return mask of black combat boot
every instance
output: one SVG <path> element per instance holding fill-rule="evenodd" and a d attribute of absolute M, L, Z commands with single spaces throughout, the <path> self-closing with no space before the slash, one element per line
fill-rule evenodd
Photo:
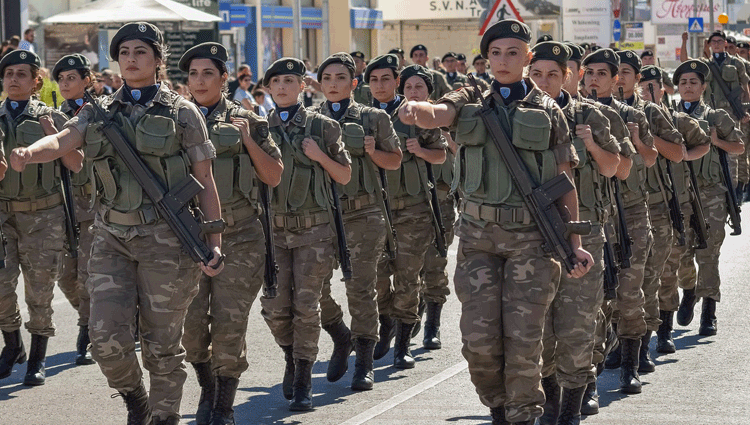
<path fill-rule="evenodd" d="M 557 424 L 560 425 L 580 425 L 581 419 L 581 407 L 586 387 L 586 385 L 572 389 L 568 388 L 563 388 L 560 415 Z"/>
<path fill-rule="evenodd" d="M 586 388 L 581 406 L 581 415 L 595 415 L 599 413 L 599 397 L 596 384 L 596 381 L 588 384 Z"/>
<path fill-rule="evenodd" d="M 113 398 L 119 395 L 123 398 L 128 412 L 127 419 L 127 425 L 149 425 L 151 422 L 151 409 L 148 402 L 148 394 L 142 382 L 137 389 L 125 393 L 121 392 L 112 396 Z"/>
<path fill-rule="evenodd" d="M 621 366 L 622 348 L 622 341 L 620 338 L 619 342 L 614 349 L 612 349 L 606 357 L 604 364 L 606 369 L 616 369 Z"/>
<path fill-rule="evenodd" d="M 379 338 L 374 350 L 374 360 L 378 360 L 385 356 L 390 349 L 391 340 L 394 338 L 396 330 L 396 321 L 392 317 L 385 315 L 380 315 L 379 318 L 380 323 Z"/>
<path fill-rule="evenodd" d="M 48 337 L 32 334 L 32 337 L 27 366 L 27 372 L 24 378 L 23 384 L 29 386 L 37 386 L 44 385 L 46 376 L 45 369 L 46 354 L 48 339 Z"/>
<path fill-rule="evenodd" d="M 623 393 L 630 394 L 636 394 L 641 393 L 642 387 L 638 373 L 641 339 L 627 339 L 621 338 L 620 342 L 622 358 L 620 372 L 620 388 Z"/>
<path fill-rule="evenodd" d="M 692 322 L 694 315 L 694 307 L 697 302 L 697 298 L 695 294 L 695 289 L 685 289 L 677 312 L 677 323 L 682 326 L 688 326 Z"/>
<path fill-rule="evenodd" d="M 170 416 L 165 419 L 161 419 L 154 417 L 152 423 L 152 425 L 179 425 L 179 418 L 178 418 L 174 416 Z"/>
<path fill-rule="evenodd" d="M 10 376 L 14 365 L 26 362 L 27 356 L 24 348 L 20 329 L 10 332 L 2 331 L 5 345 L 0 354 L 0 380 Z"/>
<path fill-rule="evenodd" d="M 293 344 L 288 346 L 281 346 L 285 354 L 285 370 L 283 379 L 282 384 L 282 388 L 285 399 L 290 400 L 293 398 L 293 384 L 295 372 L 295 366 L 293 354 Z"/>
<path fill-rule="evenodd" d="M 376 343 L 375 340 L 359 337 L 354 340 L 354 345 L 356 354 L 354 374 L 352 380 L 351 389 L 357 391 L 361 391 L 372 390 L 374 383 L 373 358 L 374 347 Z"/>
<path fill-rule="evenodd" d="M 348 355 L 352 352 L 353 348 L 350 331 L 343 321 L 339 321 L 331 325 L 322 327 L 331 337 L 334 343 L 333 351 L 328 365 L 327 374 L 327 380 L 330 382 L 335 382 L 342 378 L 348 369 Z"/>
<path fill-rule="evenodd" d="M 216 391 L 210 425 L 235 425 L 234 414 L 233 408 L 235 397 L 239 382 L 238 378 L 217 375 L 215 383 Z"/>
<path fill-rule="evenodd" d="M 672 336 L 674 312 L 668 311 L 660 311 L 660 319 L 662 323 L 657 331 L 657 344 L 656 351 L 659 353 L 675 353 L 676 349 Z"/>
<path fill-rule="evenodd" d="M 505 410 L 503 405 L 498 407 L 492 408 L 490 410 L 492 421 L 492 425 L 509 425 L 510 423 L 506 420 L 505 415 Z"/>
<path fill-rule="evenodd" d="M 701 320 L 699 331 L 699 335 L 704 336 L 712 336 L 717 334 L 717 320 L 715 315 L 716 309 L 716 300 L 706 297 L 703 298 Z"/>
<path fill-rule="evenodd" d="M 95 363 L 88 349 L 90 342 L 89 333 L 89 329 L 88 325 L 84 325 L 79 327 L 79 335 L 78 333 L 76 348 L 77 346 L 77 353 L 75 363 L 78 365 L 90 365 Z"/>
<path fill-rule="evenodd" d="M 441 349 L 440 330 L 440 323 L 441 313 L 443 305 L 436 302 L 427 302 L 426 310 L 427 314 L 424 327 L 424 331 L 423 348 L 430 350 Z"/>
<path fill-rule="evenodd" d="M 651 358 L 649 349 L 649 345 L 652 335 L 652 331 L 647 331 L 645 335 L 641 338 L 641 342 L 639 354 L 639 366 L 638 370 L 639 374 L 651 373 L 651 372 L 655 371 L 655 364 Z"/>
<path fill-rule="evenodd" d="M 201 390 L 198 408 L 195 418 L 196 420 L 196 425 L 209 425 L 211 420 L 215 395 L 215 379 L 210 366 L 210 362 L 205 362 L 203 363 L 191 363 L 195 370 L 197 379 Z"/>
<path fill-rule="evenodd" d="M 558 417 L 560 413 L 560 398 L 561 392 L 560 387 L 556 379 L 556 375 L 553 373 L 552 375 L 542 378 L 541 383 L 545 396 L 545 404 L 543 405 L 544 413 L 538 420 L 539 425 L 556 425 Z"/>
<path fill-rule="evenodd" d="M 410 346 L 411 332 L 414 326 L 414 323 L 405 323 L 398 321 L 396 328 L 396 333 L 394 349 L 394 360 L 393 364 L 396 369 L 410 369 L 415 367 L 415 361 L 410 352 Z"/>
<path fill-rule="evenodd" d="M 422 293 L 420 293 L 419 298 L 418 311 L 419 319 L 416 323 L 412 331 L 412 338 L 416 337 L 421 329 L 425 311 L 426 309 L 426 302 Z"/>
<path fill-rule="evenodd" d="M 314 362 L 307 360 L 295 359 L 295 370 L 293 388 L 293 398 L 288 408 L 292 411 L 307 411 L 312 410 L 312 368 Z"/>

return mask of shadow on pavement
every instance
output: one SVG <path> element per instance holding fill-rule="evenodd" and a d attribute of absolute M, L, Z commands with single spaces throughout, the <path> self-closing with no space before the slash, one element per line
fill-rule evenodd
<path fill-rule="evenodd" d="M 0 401 L 10 399 L 12 394 L 21 390 L 31 390 L 35 388 L 31 386 L 26 386 L 22 384 L 27 368 L 28 361 L 24 363 L 14 365 L 11 376 L 0 381 Z M 47 357 L 45 370 L 47 380 L 63 371 L 77 367 L 74 361 L 75 359 L 75 353 L 60 353 Z"/>
<path fill-rule="evenodd" d="M 476 416 L 465 416 L 449 418 L 444 421 L 449 422 L 456 422 L 460 423 L 464 421 L 470 421 L 468 420 L 476 421 L 487 420 L 489 416 L 478 416 L 474 415 Z M 491 420 L 488 422 L 486 422 L 486 425 L 491 425 Z"/>

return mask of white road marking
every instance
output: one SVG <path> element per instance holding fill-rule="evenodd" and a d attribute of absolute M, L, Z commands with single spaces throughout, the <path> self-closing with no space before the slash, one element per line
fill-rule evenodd
<path fill-rule="evenodd" d="M 341 425 L 361 425 L 404 402 L 437 385 L 461 372 L 467 368 L 468 364 L 464 361 L 453 366 L 410 388 L 373 407 L 342 423 Z"/>

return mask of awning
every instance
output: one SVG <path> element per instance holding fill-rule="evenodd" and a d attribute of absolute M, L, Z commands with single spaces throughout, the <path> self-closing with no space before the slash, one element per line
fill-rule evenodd
<path fill-rule="evenodd" d="M 80 7 L 73 10 L 52 16 L 42 21 L 45 24 L 75 24 L 98 23 L 121 23 L 137 21 L 164 22 L 182 21 L 217 22 L 222 20 L 218 17 L 201 11 L 171 0 L 99 0 L 90 3 L 86 3 Z"/>

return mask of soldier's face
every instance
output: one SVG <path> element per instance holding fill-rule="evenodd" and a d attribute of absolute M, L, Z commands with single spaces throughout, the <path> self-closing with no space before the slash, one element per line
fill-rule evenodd
<path fill-rule="evenodd" d="M 369 78 L 369 85 L 374 98 L 380 102 L 389 102 L 395 98 L 396 91 L 399 85 L 399 79 L 395 77 L 392 69 L 388 68 L 384 68 L 382 69 L 377 69 L 372 71 Z"/>
<path fill-rule="evenodd" d="M 474 62 L 474 65 L 473 63 L 474 68 L 478 74 L 482 74 L 486 72 L 486 60 L 482 58 Z"/>
<path fill-rule="evenodd" d="M 446 57 L 442 62 L 443 66 L 447 72 L 452 73 L 456 72 L 458 63 L 456 59 L 452 57 Z"/>
<path fill-rule="evenodd" d="M 750 57 L 750 53 L 749 55 L 750 49 L 744 48 L 739 48 L 738 51 L 739 56 L 740 56 L 745 59 L 749 59 Z"/>
<path fill-rule="evenodd" d="M 426 65 L 428 58 L 427 52 L 426 52 L 422 50 L 416 50 L 411 56 L 411 58 L 413 62 L 422 66 L 426 66 Z"/>
<path fill-rule="evenodd" d="M 457 71 L 463 74 L 466 74 L 467 72 L 467 67 L 465 59 L 460 61 L 458 61 L 457 67 Z"/>
<path fill-rule="evenodd" d="M 530 65 L 529 72 L 529 76 L 539 88 L 552 97 L 553 99 L 559 96 L 566 77 L 562 70 L 560 65 L 556 62 L 551 60 L 538 60 Z"/>
<path fill-rule="evenodd" d="M 404 95 L 407 100 L 420 102 L 428 99 L 430 94 L 428 90 L 427 86 L 425 82 L 421 77 L 417 76 L 413 76 L 407 79 L 404 85 Z"/>
<path fill-rule="evenodd" d="M 737 51 L 737 48 L 735 44 L 730 43 L 726 43 L 726 47 L 725 49 L 727 53 L 731 55 L 735 55 Z"/>
<path fill-rule="evenodd" d="M 567 66 L 570 71 L 565 81 L 563 88 L 571 94 L 575 95 L 578 91 L 579 83 L 583 74 L 581 69 L 579 65 L 576 61 L 567 61 Z"/>
<path fill-rule="evenodd" d="M 697 73 L 691 73 L 683 73 L 678 80 L 678 90 L 682 100 L 690 102 L 694 102 L 699 100 L 706 86 L 702 83 L 700 78 Z"/>
<path fill-rule="evenodd" d="M 596 89 L 598 97 L 607 97 L 611 96 L 613 87 L 617 81 L 617 76 L 613 76 L 608 64 L 603 63 L 592 63 L 587 66 L 585 72 L 585 87 L 587 93 L 592 93 Z"/>
<path fill-rule="evenodd" d="M 357 57 L 354 58 L 355 66 L 355 75 L 359 75 L 363 73 L 366 67 L 366 63 L 361 59 Z"/>
<path fill-rule="evenodd" d="M 19 64 L 17 65 L 10 65 L 5 68 L 3 74 L 3 86 L 8 95 L 8 99 L 20 101 L 28 100 L 36 88 L 37 82 L 37 78 L 32 70 L 31 65 L 25 64 Z"/>
<path fill-rule="evenodd" d="M 619 78 L 617 82 L 617 88 L 622 87 L 624 92 L 628 94 L 634 90 L 635 86 L 638 81 L 639 77 L 634 68 L 627 64 L 622 64 L 619 68 Z"/>
<path fill-rule="evenodd" d="M 200 105 L 209 106 L 216 104 L 220 100 L 222 90 L 228 77 L 227 73 L 222 73 L 215 65 L 212 60 L 204 58 L 200 58 L 192 60 L 189 66 L 187 85 L 196 102 Z"/>
<path fill-rule="evenodd" d="M 660 103 L 663 96 L 664 92 L 663 88 L 660 82 L 657 82 L 653 80 L 645 81 L 639 83 L 640 88 L 642 97 L 647 100 L 656 103 Z M 649 86 L 653 89 L 654 94 L 655 98 L 651 97 Z"/>
<path fill-rule="evenodd" d="M 274 102 L 281 107 L 288 107 L 296 104 L 299 96 L 302 92 L 304 88 L 304 83 L 299 76 L 288 74 L 283 75 L 276 75 L 270 79 L 268 87 Z"/>
<path fill-rule="evenodd" d="M 124 81 L 127 81 L 129 86 L 137 88 L 147 86 L 155 83 L 157 67 L 161 65 L 162 61 L 158 59 L 152 47 L 144 41 L 138 40 L 130 40 L 120 43 L 117 63 L 118 61 Z"/>
<path fill-rule="evenodd" d="M 655 63 L 655 57 L 653 56 L 645 56 L 641 58 L 643 66 L 652 65 L 656 64 Z"/>
<path fill-rule="evenodd" d="M 531 55 L 528 44 L 521 40 L 513 38 L 495 39 L 490 43 L 488 49 L 488 58 L 494 77 L 502 84 L 511 84 L 520 81 L 523 77 L 523 71 L 530 61 Z"/>
<path fill-rule="evenodd" d="M 710 39 L 708 44 L 710 48 L 713 53 L 720 53 L 725 51 L 726 49 L 726 42 L 723 38 L 716 36 L 715 36 Z"/>
<path fill-rule="evenodd" d="M 348 69 L 342 64 L 330 64 L 323 70 L 321 84 L 322 90 L 327 100 L 333 102 L 337 102 L 349 98 L 356 84 L 352 79 Z"/>
<path fill-rule="evenodd" d="M 58 74 L 58 79 L 57 81 L 62 95 L 66 100 L 73 99 L 73 100 L 82 98 L 85 90 L 90 83 L 90 77 L 82 78 L 78 70 L 72 69 L 74 70 L 62 71 Z"/>

